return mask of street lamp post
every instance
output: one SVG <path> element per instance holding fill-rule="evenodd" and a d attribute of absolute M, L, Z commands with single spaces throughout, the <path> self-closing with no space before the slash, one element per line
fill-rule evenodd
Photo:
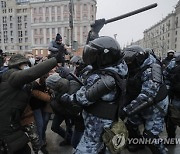
<path fill-rule="evenodd" d="M 69 16 L 69 26 L 71 30 L 71 51 L 73 51 L 73 40 L 74 42 L 73 35 L 73 15 L 74 9 L 73 0 L 70 0 L 69 5 L 69 13 L 70 11 Z"/>

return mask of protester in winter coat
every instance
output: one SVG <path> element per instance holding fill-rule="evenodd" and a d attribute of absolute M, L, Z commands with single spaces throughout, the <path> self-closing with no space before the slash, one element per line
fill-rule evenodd
<path fill-rule="evenodd" d="M 9 150 L 14 154 L 15 154 L 31 153 L 31 151 L 27 143 L 28 143 L 28 138 L 26 134 L 21 130 L 21 127 L 20 120 L 24 110 L 26 108 L 29 98 L 29 93 L 32 89 L 26 84 L 30 83 L 48 72 L 57 65 L 58 62 L 62 62 L 63 61 L 61 52 L 58 52 L 56 56 L 53 58 L 49 59 L 44 62 L 30 68 L 29 67 L 29 60 L 20 54 L 16 54 L 11 57 L 8 64 L 9 70 L 2 75 L 0 86 L 0 92 L 1 90 L 0 97 L 0 121 L 1 125 L 0 128 L 0 138 L 4 141 L 3 145 L 7 144 L 9 146 L 2 146 L 1 150 L 5 151 Z"/>

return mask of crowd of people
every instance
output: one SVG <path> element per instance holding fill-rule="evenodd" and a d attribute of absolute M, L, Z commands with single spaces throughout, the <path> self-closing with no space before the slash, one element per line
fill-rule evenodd
<path fill-rule="evenodd" d="M 65 58 L 65 54 L 73 55 L 64 46 L 61 35 L 57 34 L 56 39 L 50 43 L 49 50 L 51 53 L 48 57 L 41 59 L 37 59 L 30 51 L 23 54 L 4 55 L 2 50 L 0 50 L 0 125 L 0 154 L 31 154 L 31 150 L 36 154 L 40 151 L 45 154 L 51 153 L 46 147 L 48 140 L 46 140 L 46 131 L 48 123 L 53 114 L 51 130 L 56 133 L 64 139 L 58 146 L 72 145 L 74 154 L 94 154 L 119 153 L 124 148 L 128 149 L 131 153 L 143 149 L 147 146 L 153 154 L 167 154 L 168 151 L 166 145 L 162 142 L 153 142 L 153 144 L 135 144 L 127 142 L 128 139 L 160 139 L 160 134 L 165 130 L 163 126 L 166 126 L 167 138 L 172 139 L 176 137 L 176 129 L 180 122 L 180 99 L 179 95 L 180 89 L 180 56 L 175 56 L 175 52 L 172 50 L 167 51 L 167 57 L 162 61 L 154 54 L 153 49 L 144 49 L 138 45 L 133 45 L 121 50 L 119 43 L 113 38 L 106 36 L 97 35 L 105 23 L 104 18 L 96 21 L 91 27 L 82 56 L 73 56 L 68 62 Z M 139 129 L 140 124 L 144 126 L 143 130 Z M 65 128 L 60 124 L 65 123 Z"/>

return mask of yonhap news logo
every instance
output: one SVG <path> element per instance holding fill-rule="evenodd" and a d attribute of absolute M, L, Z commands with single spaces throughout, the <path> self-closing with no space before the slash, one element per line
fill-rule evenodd
<path fill-rule="evenodd" d="M 127 143 L 130 144 L 146 144 L 144 145 L 151 144 L 158 144 L 162 143 L 168 145 L 168 144 L 170 145 L 177 144 L 175 145 L 180 144 L 180 138 L 163 138 L 165 139 L 161 138 L 128 138 Z"/>

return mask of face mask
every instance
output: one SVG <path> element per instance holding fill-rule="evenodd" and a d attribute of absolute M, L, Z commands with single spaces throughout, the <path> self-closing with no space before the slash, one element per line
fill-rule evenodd
<path fill-rule="evenodd" d="M 35 64 L 35 58 L 29 58 L 29 60 L 32 66 Z"/>
<path fill-rule="evenodd" d="M 6 62 L 2 65 L 7 66 L 8 66 L 8 62 Z"/>
<path fill-rule="evenodd" d="M 24 66 L 23 70 L 25 70 L 31 68 L 27 65 L 25 66 Z"/>

